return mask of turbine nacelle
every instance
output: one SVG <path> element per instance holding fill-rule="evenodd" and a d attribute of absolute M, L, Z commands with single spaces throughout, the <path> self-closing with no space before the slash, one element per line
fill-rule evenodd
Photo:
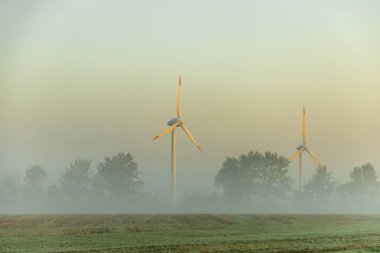
<path fill-rule="evenodd" d="M 167 122 L 167 125 L 172 126 L 176 124 L 177 124 L 177 127 L 182 125 L 183 121 L 179 118 L 174 118 L 170 120 Z"/>
<path fill-rule="evenodd" d="M 300 145 L 295 149 L 300 150 L 306 149 L 306 146 L 303 144 Z"/>

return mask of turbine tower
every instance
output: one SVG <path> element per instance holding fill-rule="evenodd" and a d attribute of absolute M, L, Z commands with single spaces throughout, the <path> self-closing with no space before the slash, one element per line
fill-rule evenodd
<path fill-rule="evenodd" d="M 181 105 L 182 85 L 181 76 L 179 76 L 178 88 L 177 107 L 177 118 L 173 118 L 167 122 L 170 127 L 161 133 L 155 136 L 152 140 L 157 140 L 166 134 L 171 133 L 171 181 L 172 187 L 173 201 L 174 207 L 176 204 L 176 128 L 181 127 L 198 149 L 202 151 L 201 147 L 192 135 L 188 129 L 185 125 L 183 120 L 181 118 L 182 116 Z"/>
<path fill-rule="evenodd" d="M 317 158 L 315 154 L 311 152 L 309 148 L 306 145 L 306 116 L 305 107 L 303 107 L 303 117 L 302 134 L 302 138 L 303 144 L 300 145 L 296 148 L 298 151 L 287 159 L 291 161 L 297 157 L 299 157 L 299 184 L 300 190 L 302 193 L 303 189 L 303 172 L 302 155 L 304 151 L 306 151 L 318 165 L 319 167 L 323 167 L 321 161 Z"/>

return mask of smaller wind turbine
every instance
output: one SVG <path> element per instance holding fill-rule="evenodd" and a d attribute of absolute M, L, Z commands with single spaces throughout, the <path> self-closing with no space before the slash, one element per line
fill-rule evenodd
<path fill-rule="evenodd" d="M 298 151 L 287 159 L 291 161 L 294 159 L 298 156 L 299 156 L 299 184 L 300 190 L 302 193 L 303 189 L 303 173 L 302 154 L 305 150 L 306 151 L 318 165 L 319 167 L 323 167 L 322 163 L 321 162 L 310 150 L 306 145 L 306 116 L 305 107 L 303 107 L 303 119 L 302 134 L 302 138 L 303 144 L 300 145 L 296 148 Z"/>
<path fill-rule="evenodd" d="M 171 133 L 171 171 L 172 181 L 171 179 L 172 184 L 173 204 L 176 205 L 176 128 L 181 127 L 190 139 L 199 150 L 202 151 L 201 147 L 192 135 L 186 126 L 181 118 L 182 114 L 181 105 L 182 85 L 181 76 L 179 76 L 178 88 L 177 107 L 177 118 L 173 118 L 166 123 L 171 126 L 161 133 L 155 136 L 152 140 L 156 140 L 169 133 Z"/>

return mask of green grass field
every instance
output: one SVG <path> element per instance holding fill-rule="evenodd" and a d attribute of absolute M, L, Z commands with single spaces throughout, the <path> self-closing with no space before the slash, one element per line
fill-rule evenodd
<path fill-rule="evenodd" d="M 34 215 L 0 216 L 0 252 L 380 252 L 380 216 L 316 215 L 212 215 L 208 214 L 144 215 L 127 215 Z"/>

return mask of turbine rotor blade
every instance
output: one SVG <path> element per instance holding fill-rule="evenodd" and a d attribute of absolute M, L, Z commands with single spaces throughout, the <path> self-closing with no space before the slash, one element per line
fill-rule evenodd
<path fill-rule="evenodd" d="M 190 139 L 198 149 L 202 152 L 203 152 L 202 148 L 200 146 L 193 136 L 191 134 L 189 130 L 188 130 L 184 124 L 181 125 L 182 128 L 189 137 Z"/>
<path fill-rule="evenodd" d="M 305 107 L 303 107 L 303 121 L 302 134 L 303 144 L 306 145 L 306 116 Z"/>
<path fill-rule="evenodd" d="M 300 150 L 292 155 L 292 156 L 289 157 L 288 160 L 291 161 L 300 155 L 303 151 L 303 149 Z"/>
<path fill-rule="evenodd" d="M 315 162 L 316 161 L 318 163 L 319 167 L 322 167 L 322 165 L 321 161 L 317 158 L 315 154 L 313 153 L 312 153 L 307 147 L 306 152 L 308 152 Z"/>
<path fill-rule="evenodd" d="M 182 89 L 182 85 L 181 76 L 179 76 L 178 89 L 177 105 L 177 116 L 180 117 L 181 117 L 182 113 L 181 108 L 181 101 Z"/>
<path fill-rule="evenodd" d="M 155 140 L 156 140 L 167 134 L 171 132 L 177 127 L 179 123 L 177 123 L 173 125 L 161 133 L 157 135 L 152 139 Z"/>

